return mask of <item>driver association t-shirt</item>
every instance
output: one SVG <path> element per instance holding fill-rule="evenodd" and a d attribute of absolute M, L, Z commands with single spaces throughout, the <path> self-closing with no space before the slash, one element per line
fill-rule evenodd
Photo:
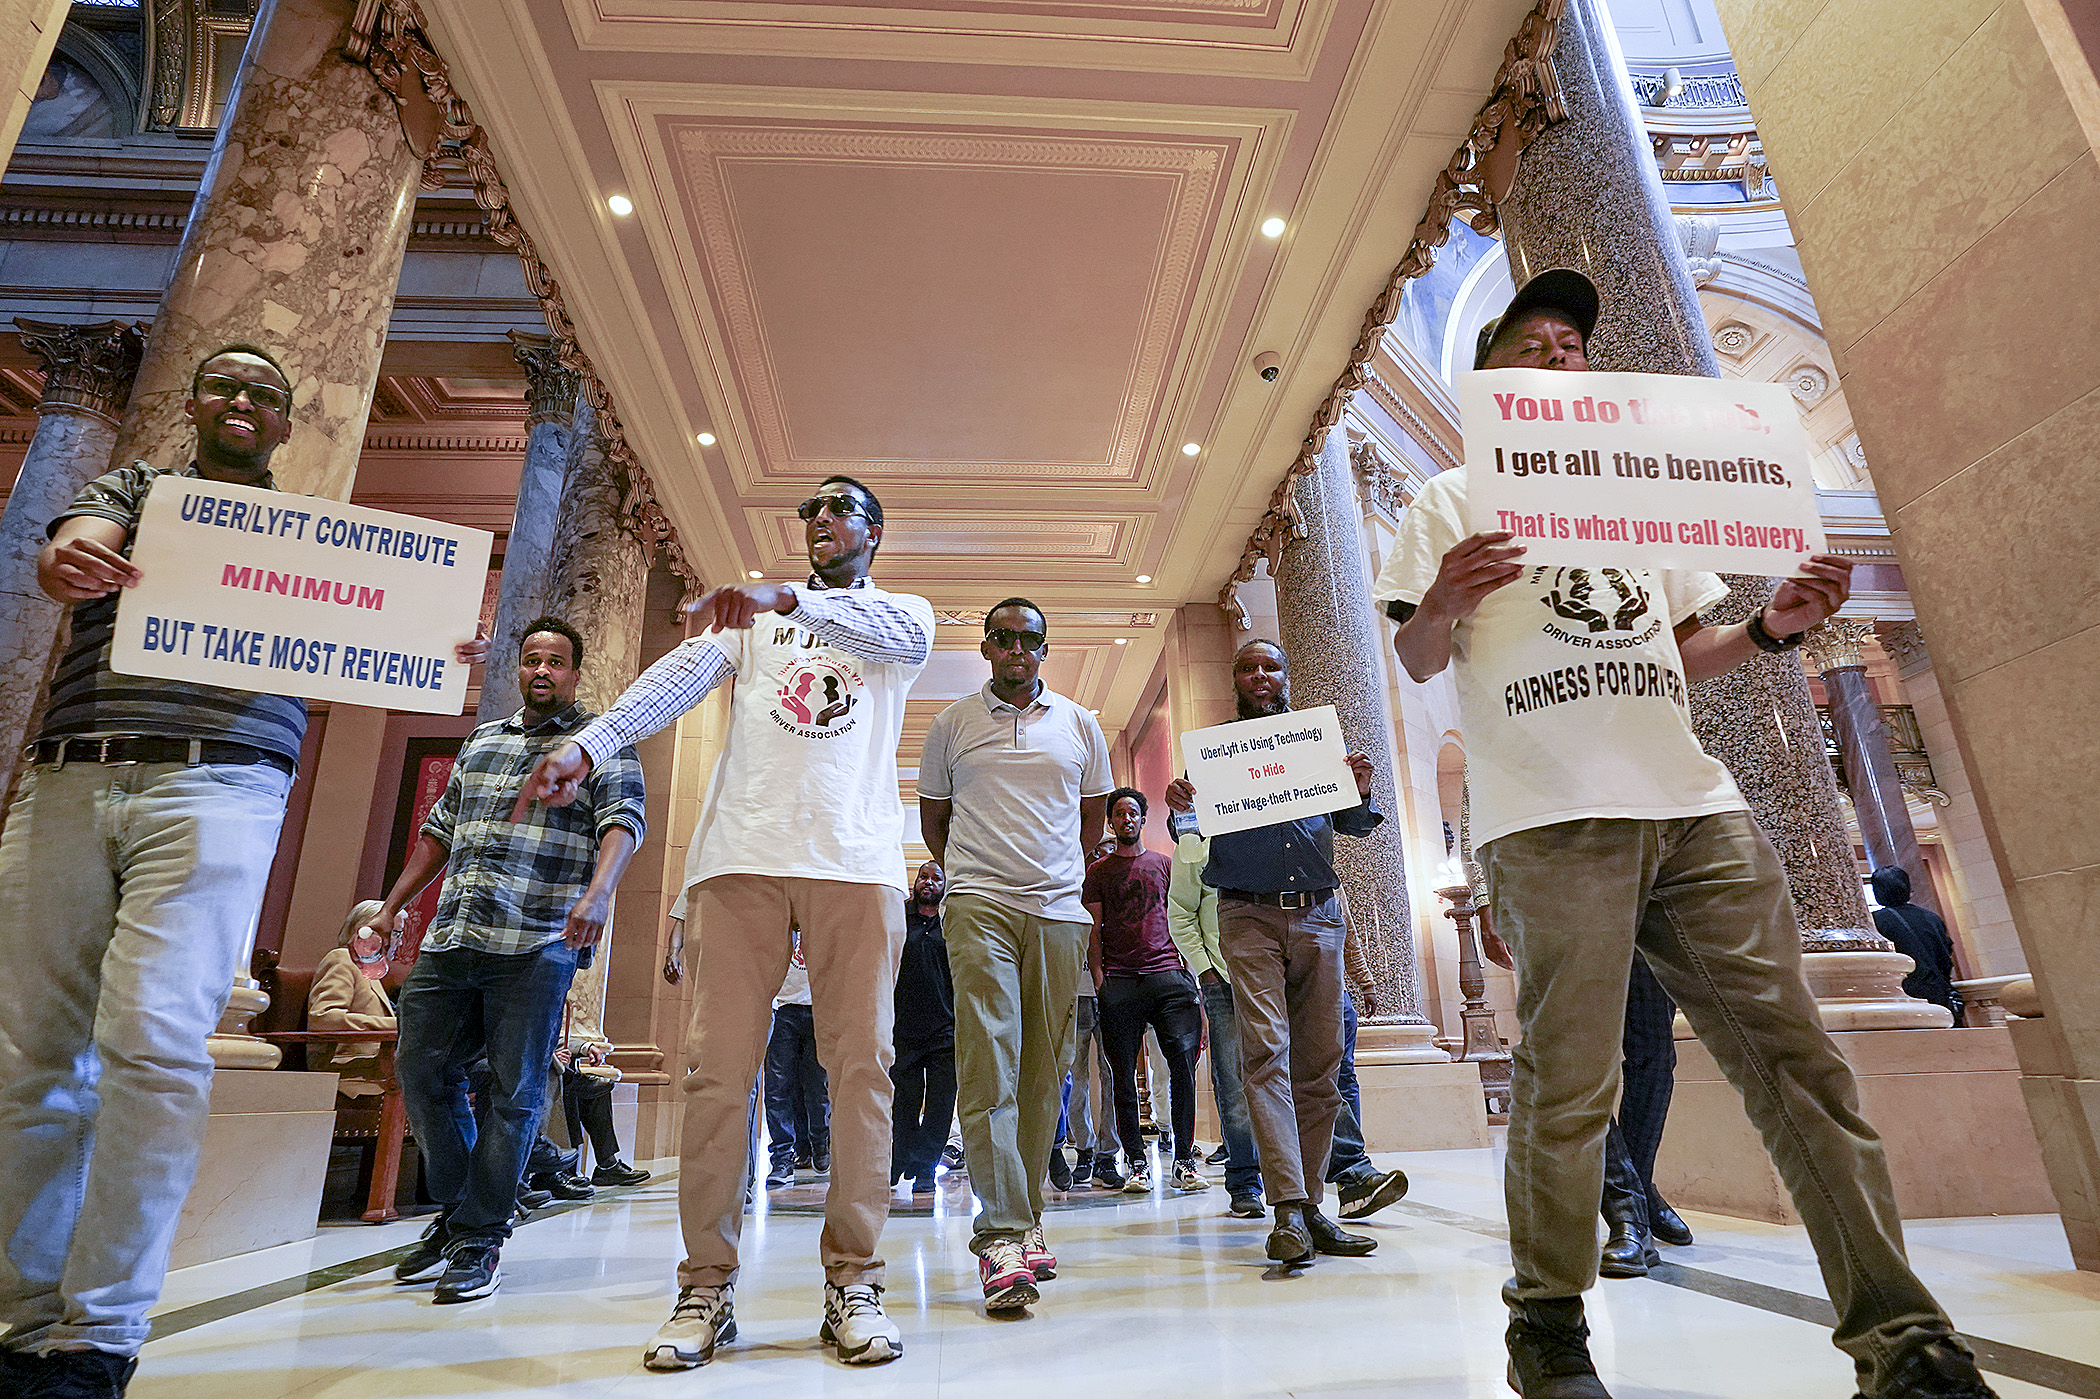
<path fill-rule="evenodd" d="M 1726 767 L 1703 750 L 1691 725 L 1683 667 L 1672 629 L 1725 597 L 1727 587 L 1714 573 L 1547 566 L 1529 566 L 1516 580 L 1493 592 L 1453 632 L 1453 667 L 1465 737 L 1473 839 L 1476 847 L 1513 832 L 1585 818 L 1665 820 L 1747 809 Z M 1436 577 L 1444 553 L 1467 537 L 1463 466 L 1434 476 L 1400 520 L 1399 535 L 1374 587 L 1375 599 L 1418 603 Z"/>

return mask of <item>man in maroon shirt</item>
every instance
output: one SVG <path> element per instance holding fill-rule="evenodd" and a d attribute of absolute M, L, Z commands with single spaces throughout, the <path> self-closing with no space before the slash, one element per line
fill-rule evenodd
<path fill-rule="evenodd" d="M 1169 857 L 1143 848 L 1139 841 L 1149 806 L 1143 792 L 1121 787 L 1108 796 L 1108 820 L 1116 849 L 1088 869 L 1081 898 L 1094 921 L 1089 960 L 1097 989 L 1100 1031 L 1112 1071 L 1118 1133 L 1132 1169 L 1125 1190 L 1148 1193 L 1152 1184 L 1140 1126 L 1135 1072 L 1146 1028 L 1151 1026 L 1169 1066 L 1173 1126 L 1171 1184 L 1177 1191 L 1194 1192 L 1209 1188 L 1197 1167 L 1194 1148 L 1195 1066 L 1202 1046 L 1202 1018 L 1197 987 L 1171 938 L 1165 909 L 1172 867 Z"/>

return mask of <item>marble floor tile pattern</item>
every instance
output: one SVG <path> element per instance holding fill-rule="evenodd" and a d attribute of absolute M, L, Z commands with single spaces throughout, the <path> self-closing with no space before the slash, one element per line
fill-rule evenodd
<path fill-rule="evenodd" d="M 385 1254 L 415 1240 L 422 1223 L 328 1228 L 316 1239 L 172 1274 L 139 1372 L 133 1399 L 394 1399 L 421 1396 L 853 1395 L 860 1399 L 1013 1393 L 1245 1399 L 1395 1396 L 1399 1399 L 1505 1399 L 1499 1289 L 1505 1275 L 1499 1152 L 1481 1149 L 1391 1157 L 1414 1181 L 1408 1199 L 1362 1226 L 1381 1240 L 1378 1254 L 1279 1277 L 1259 1257 L 1266 1223 L 1227 1218 L 1225 1194 L 1079 1197 L 1045 1219 L 1061 1268 L 1037 1307 L 1017 1321 L 986 1320 L 968 1247 L 970 1198 L 960 1185 L 943 1191 L 932 1213 L 894 1216 L 885 1235 L 892 1312 L 904 1332 L 905 1356 L 873 1370 L 841 1367 L 819 1343 L 818 1214 L 795 1205 L 748 1219 L 737 1308 L 741 1339 L 703 1370 L 667 1375 L 642 1370 L 639 1347 L 668 1312 L 677 1244 L 674 1162 L 657 1163 L 657 1180 L 527 1224 L 504 1250 L 504 1287 L 483 1302 L 434 1308 L 429 1287 L 396 1288 Z M 1815 1305 L 1822 1283 L 1800 1230 L 1688 1213 L 1699 1242 L 1665 1255 L 1696 1282 L 1606 1281 L 1592 1295 L 1593 1354 L 1617 1399 L 1847 1399 L 1850 1363 L 1829 1345 L 1825 1327 L 1714 1291 Z M 1992 1376 L 2003 1399 L 2100 1394 L 2100 1275 L 2075 1272 L 2054 1216 L 1914 1222 L 1908 1232 L 1912 1258 L 1969 1335 L 2009 1347 L 2033 1382 Z"/>

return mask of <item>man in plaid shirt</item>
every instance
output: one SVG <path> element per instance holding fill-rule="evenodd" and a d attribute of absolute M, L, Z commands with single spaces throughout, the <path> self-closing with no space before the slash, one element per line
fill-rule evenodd
<path fill-rule="evenodd" d="M 609 754 L 581 784 L 578 801 L 563 807 L 536 807 L 524 821 L 510 820 L 523 780 L 539 759 L 595 717 L 574 702 L 585 647 L 579 633 L 557 617 L 527 624 L 518 667 L 524 708 L 509 718 L 480 725 L 463 745 L 444 795 L 429 814 L 399 878 L 358 939 L 382 945 L 405 909 L 441 868 L 446 873 L 440 905 L 398 1001 L 400 1078 L 430 1192 L 442 1207 L 437 1224 L 395 1273 L 402 1283 L 437 1279 L 436 1302 L 461 1302 L 488 1295 L 500 1284 L 499 1247 L 507 1237 L 525 1160 L 538 1133 L 562 1007 L 577 966 L 587 965 L 609 916 L 612 894 L 645 833 L 643 769 L 631 746 Z M 463 1069 L 485 1051 L 491 1101 L 466 1111 Z"/>

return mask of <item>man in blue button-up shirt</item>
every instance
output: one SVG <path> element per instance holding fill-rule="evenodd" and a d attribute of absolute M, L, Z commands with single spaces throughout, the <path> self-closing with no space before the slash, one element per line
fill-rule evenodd
<path fill-rule="evenodd" d="M 1365 753 L 1347 755 L 1363 802 L 1340 812 L 1213 836 L 1203 882 L 1219 889 L 1219 942 L 1230 972 L 1247 1100 L 1266 1190 L 1277 1220 L 1265 1247 L 1269 1258 L 1283 1264 L 1309 1264 L 1316 1252 L 1357 1256 L 1373 1251 L 1375 1240 L 1346 1233 L 1319 1211 L 1323 1181 L 1341 1098 L 1335 1079 L 1343 1051 L 1343 951 L 1346 928 L 1335 892 L 1339 882 L 1332 863 L 1333 835 L 1366 836 L 1384 821 L 1369 796 L 1373 768 Z M 1240 720 L 1269 717 L 1290 710 L 1288 659 L 1278 643 L 1258 639 L 1239 648 L 1232 668 Z M 1168 786 L 1167 802 L 1176 812 L 1193 810 L 1195 788 L 1184 776 Z"/>

